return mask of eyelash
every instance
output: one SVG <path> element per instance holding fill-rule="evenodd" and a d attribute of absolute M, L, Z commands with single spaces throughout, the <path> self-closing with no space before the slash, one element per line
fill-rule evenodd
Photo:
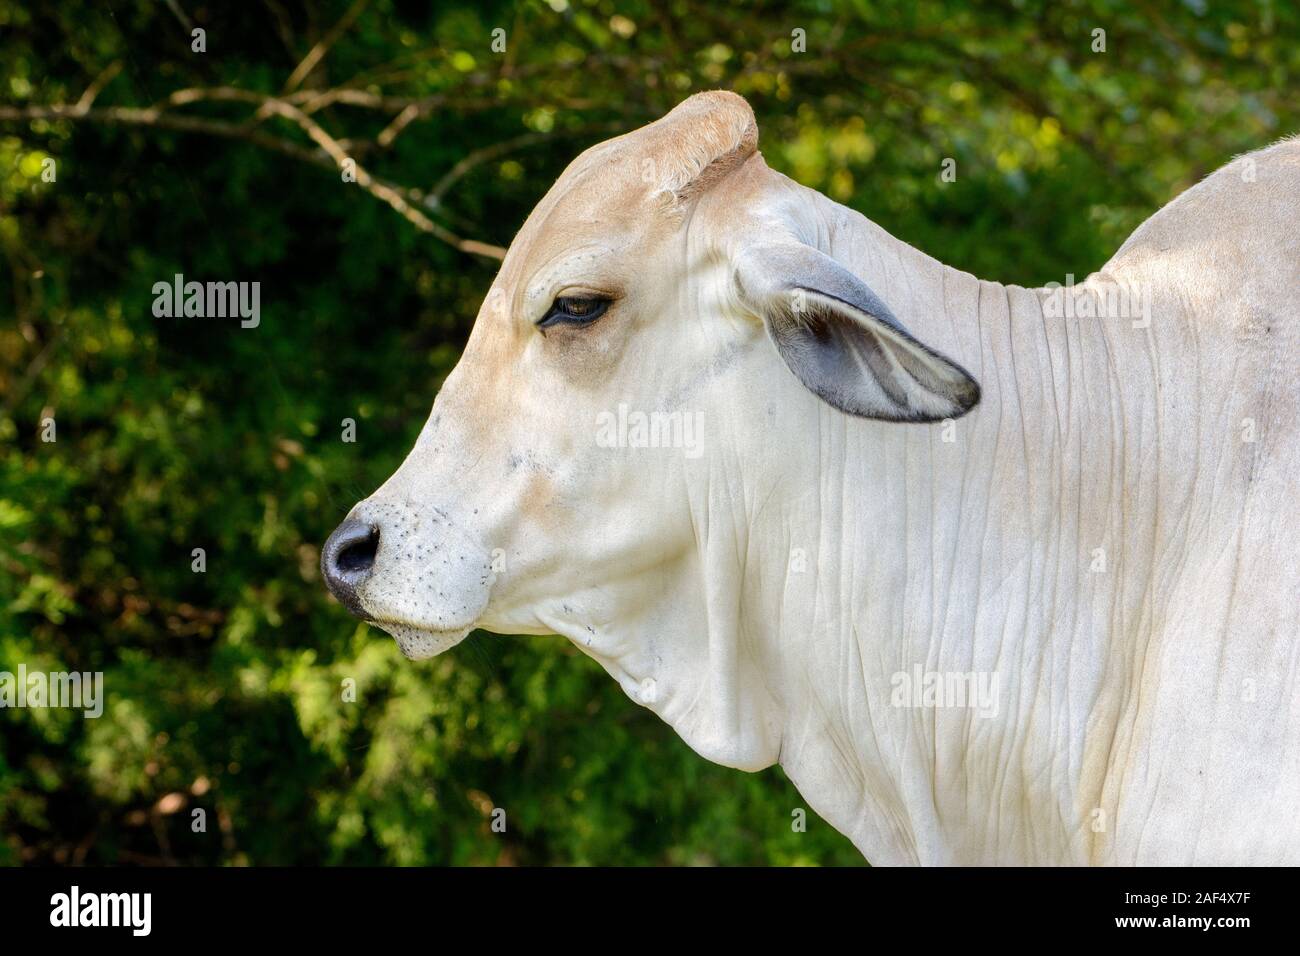
<path fill-rule="evenodd" d="M 535 324 L 540 329 L 546 329 L 560 324 L 578 326 L 585 326 L 594 322 L 606 312 L 611 300 L 593 297 L 558 297 L 552 304 L 546 315 Z M 574 308 L 586 309 L 589 311 L 573 312 Z"/>

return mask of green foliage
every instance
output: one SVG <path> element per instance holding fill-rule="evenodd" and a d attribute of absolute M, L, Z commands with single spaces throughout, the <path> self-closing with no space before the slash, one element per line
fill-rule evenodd
<path fill-rule="evenodd" d="M 496 266 L 425 234 L 336 172 L 245 138 L 252 128 L 307 152 L 314 144 L 285 117 L 249 118 L 247 103 L 199 102 L 176 111 L 239 128 L 235 136 L 94 117 L 0 119 L 0 510 L 0 668 L 103 670 L 109 705 L 97 721 L 59 710 L 0 711 L 0 862 L 401 863 L 857 863 L 854 848 L 810 813 L 807 833 L 792 832 L 791 812 L 804 804 L 777 769 L 750 776 L 707 764 L 565 641 L 476 634 L 451 654 L 417 665 L 328 599 L 317 572 L 318 547 L 341 517 L 400 463 L 456 357 Z M 1300 13 L 1284 2 L 1164 5 L 1139 12 L 1125 3 L 617 3 L 600 0 L 442 5 L 376 0 L 332 45 L 303 90 L 335 88 L 432 103 L 387 147 L 374 142 L 401 109 L 335 102 L 312 113 L 333 135 L 371 144 L 357 154 L 378 177 L 427 192 L 451 172 L 457 175 L 432 218 L 450 232 L 501 246 L 578 149 L 655 117 L 698 88 L 732 87 L 755 104 L 766 160 L 945 261 L 988 278 L 1033 285 L 1093 271 L 1154 208 L 1231 157 L 1299 128 Z M 200 55 L 169 4 L 66 5 L 0 1 L 0 107 L 74 103 L 103 74 L 95 110 L 149 107 L 180 88 L 228 86 L 271 95 L 351 4 L 180 4 L 208 36 Z M 153 318 L 151 286 L 174 276 L 262 282 L 261 326 Z M 356 419 L 358 442 L 339 441 L 341 419 Z M 507 810 L 507 833 L 490 831 L 492 808 Z M 57 442 L 40 441 L 43 418 L 57 420 Z M 493 28 L 506 29 L 507 52 L 490 51 Z M 191 832 L 192 810 L 207 811 L 207 833 Z M 191 571 L 192 549 L 206 549 L 207 572 Z M 956 182 L 939 180 L 943 159 L 956 159 Z M 1106 53 L 1093 53 L 1093 29 L 1106 29 Z M 806 31 L 806 53 L 791 50 L 793 30 Z M 57 180 L 43 181 L 44 159 L 56 159 Z"/>

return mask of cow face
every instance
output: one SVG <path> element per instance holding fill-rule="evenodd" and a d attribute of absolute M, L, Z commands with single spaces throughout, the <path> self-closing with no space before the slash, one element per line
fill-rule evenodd
<path fill-rule="evenodd" d="M 568 168 L 523 225 L 484 303 L 461 360 L 444 384 L 414 448 L 394 476 L 353 510 L 323 549 L 322 566 L 331 590 L 349 609 L 391 633 L 409 658 L 428 657 L 454 645 L 476 626 L 504 633 L 561 633 L 600 660 L 644 701 L 650 664 L 627 664 L 637 655 L 685 655 L 683 647 L 647 646 L 635 622 L 658 620 L 662 637 L 674 617 L 683 631 L 708 627 L 700 544 L 722 501 L 742 525 L 756 489 L 746 478 L 781 465 L 775 436 L 803 428 L 811 408 L 891 420 L 929 420 L 960 414 L 978 399 L 978 387 L 961 369 L 911 338 L 862 282 L 817 250 L 816 196 L 767 169 L 756 150 L 757 132 L 749 105 L 730 93 L 695 95 L 656 123 L 588 150 Z"/>

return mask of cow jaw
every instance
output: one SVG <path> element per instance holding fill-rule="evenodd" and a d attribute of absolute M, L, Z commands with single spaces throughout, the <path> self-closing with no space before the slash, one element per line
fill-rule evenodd
<path fill-rule="evenodd" d="M 770 660 L 770 649 L 753 644 L 754 635 L 743 634 L 733 612 L 742 600 L 743 577 L 734 563 L 737 534 L 743 535 L 718 508 L 725 493 L 711 501 L 697 500 L 692 503 L 709 528 L 685 554 L 635 578 L 623 579 L 561 601 L 546 602 L 535 611 L 546 632 L 561 635 L 602 666 L 631 700 L 655 713 L 701 756 L 722 765 L 751 772 L 776 763 L 781 749 L 781 707 L 761 678 L 760 661 Z"/>

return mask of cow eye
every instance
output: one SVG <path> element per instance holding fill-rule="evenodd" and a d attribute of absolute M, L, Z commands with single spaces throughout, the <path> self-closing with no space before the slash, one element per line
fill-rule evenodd
<path fill-rule="evenodd" d="M 561 324 L 576 325 L 580 326 L 590 324 L 600 317 L 607 309 L 611 300 L 597 297 L 557 297 L 544 317 L 536 323 L 538 328 L 544 329 Z"/>

